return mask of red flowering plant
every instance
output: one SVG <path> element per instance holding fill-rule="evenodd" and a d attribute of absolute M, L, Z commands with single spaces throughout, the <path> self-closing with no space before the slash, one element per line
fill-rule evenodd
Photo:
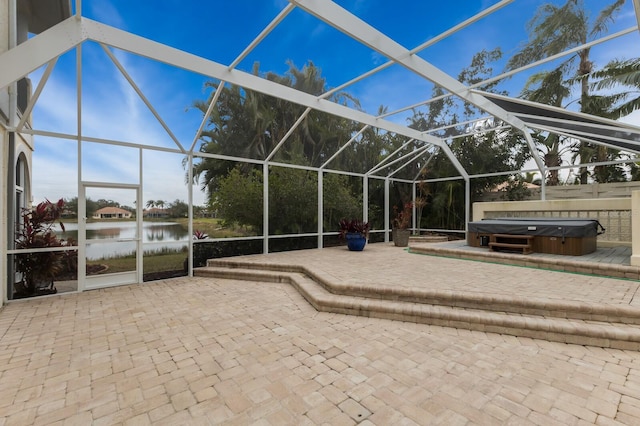
<path fill-rule="evenodd" d="M 368 238 L 370 227 L 368 222 L 364 222 L 358 219 L 348 219 L 344 218 L 339 221 L 340 231 L 340 238 L 342 239 L 346 238 L 346 233 L 360 233 L 363 237 Z"/>
<path fill-rule="evenodd" d="M 16 271 L 22 274 L 22 280 L 15 284 L 17 297 L 23 297 L 56 292 L 53 282 L 57 275 L 63 272 L 69 267 L 69 254 L 62 251 L 42 251 L 16 255 Z M 63 223 L 59 220 L 63 212 L 64 200 L 60 199 L 57 203 L 53 203 L 48 200 L 40 203 L 33 209 L 24 209 L 22 213 L 22 222 L 17 233 L 15 243 L 16 249 L 38 249 L 67 246 L 75 243 L 71 239 L 67 241 L 58 237 L 54 230 L 54 225 L 58 222 L 63 233 L 65 229 Z"/>
<path fill-rule="evenodd" d="M 199 243 L 193 245 L 193 266 L 196 267 L 205 266 L 207 261 L 208 256 L 211 255 L 210 251 L 210 247 L 205 243 Z M 208 234 L 202 231 L 198 230 L 194 230 L 193 235 L 193 240 L 205 240 L 209 238 Z M 185 265 L 184 269 L 187 270 L 188 264 L 188 259 L 185 259 Z"/>
<path fill-rule="evenodd" d="M 403 230 L 408 229 L 411 222 L 412 211 L 413 207 L 413 202 L 408 202 L 403 205 L 402 211 L 396 206 L 393 207 L 394 213 L 394 217 L 392 221 L 392 227 L 395 229 L 399 229 Z"/>
<path fill-rule="evenodd" d="M 207 234 L 202 231 L 198 230 L 194 230 L 193 237 L 193 238 L 197 240 L 206 239 L 208 238 L 208 234 Z"/>

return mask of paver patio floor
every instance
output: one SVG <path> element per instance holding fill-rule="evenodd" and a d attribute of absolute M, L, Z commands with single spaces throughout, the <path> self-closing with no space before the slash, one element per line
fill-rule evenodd
<path fill-rule="evenodd" d="M 640 420 L 640 352 L 605 349 L 394 321 L 316 312 L 290 285 L 205 278 L 180 278 L 169 280 L 10 303 L 0 310 L 0 425 L 51 424 L 273 424 L 377 424 L 540 424 L 638 424 Z M 636 286 L 634 282 L 418 255 L 371 245 L 360 255 L 329 249 L 273 255 L 294 263 L 306 255 L 317 265 L 330 265 L 336 276 L 351 277 L 359 268 L 367 279 L 414 286 L 418 279 L 443 286 L 451 282 L 470 287 L 474 291 L 532 292 L 538 283 L 548 293 L 586 284 L 587 296 L 611 303 L 631 303 L 633 296 L 620 290 L 615 297 L 607 294 L 619 285 Z M 505 268 L 497 278 L 496 267 Z"/>
<path fill-rule="evenodd" d="M 241 257 L 243 261 L 261 263 L 299 264 L 330 278 L 346 284 L 365 284 L 382 288 L 390 286 L 421 288 L 521 297 L 640 306 L 640 295 L 636 296 L 640 288 L 640 281 L 579 274 L 561 273 L 549 270 L 409 253 L 404 249 L 396 247 L 391 244 L 369 244 L 363 252 L 349 252 L 343 247 L 335 247 L 318 250 L 303 250 Z M 555 256 L 559 258 L 585 258 L 572 256 Z M 536 256 L 530 255 L 522 258 L 534 260 Z"/>

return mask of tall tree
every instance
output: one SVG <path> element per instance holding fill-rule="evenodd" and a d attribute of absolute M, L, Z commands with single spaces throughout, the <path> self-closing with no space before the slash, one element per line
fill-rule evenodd
<path fill-rule="evenodd" d="M 220 88 L 221 92 L 216 107 L 208 120 L 208 125 L 202 136 L 201 152 L 255 159 L 265 159 L 274 149 L 304 112 L 305 108 L 287 101 L 231 85 Z M 289 137 L 286 143 L 276 153 L 274 159 L 283 162 L 293 162 L 306 165 L 320 165 L 338 150 L 341 144 L 349 139 L 355 128 L 355 123 L 339 117 L 312 110 Z M 290 62 L 287 74 L 265 73 L 262 77 L 280 84 L 298 89 L 317 96 L 327 91 L 325 79 L 321 75 L 321 71 L 310 61 L 302 69 L 298 69 Z M 228 174 L 235 166 L 235 162 L 228 162 L 207 158 L 194 165 L 194 175 L 211 196 L 218 188 L 218 179 Z M 336 93 L 327 99 L 343 104 L 351 103 L 357 106 L 357 101 L 345 93 Z M 193 104 L 204 113 L 208 107 L 208 102 L 197 101 Z M 261 75 L 258 64 L 253 69 L 254 75 Z M 249 173 L 251 167 L 244 165 L 242 172 Z M 211 82 L 207 84 L 214 88 L 215 83 Z"/>
<path fill-rule="evenodd" d="M 438 136 L 445 138 L 451 150 L 464 168 L 472 175 L 500 171 L 519 170 L 530 157 L 530 153 L 527 147 L 522 134 L 518 131 L 492 130 L 488 128 L 469 136 L 455 137 L 461 133 L 469 133 L 468 127 L 452 126 L 439 132 Z M 463 229 L 465 221 L 464 211 L 465 205 L 464 182 L 455 180 L 430 184 L 430 193 L 427 197 L 425 209 L 427 226 L 448 229 Z M 433 128 L 454 125 L 458 122 L 458 114 L 467 119 L 475 117 L 479 113 L 475 107 L 467 103 L 460 107 L 446 98 L 430 103 L 428 112 L 416 111 L 410 121 L 410 127 L 425 131 Z M 499 48 L 491 51 L 483 50 L 474 55 L 469 66 L 461 71 L 458 76 L 459 81 L 471 85 L 489 78 L 493 72 L 491 64 L 502 56 Z M 459 173 L 442 150 L 437 150 L 425 173 L 427 178 L 438 178 L 455 176 Z M 504 181 L 504 175 L 471 179 L 471 199 L 476 199 L 485 191 Z M 493 82 L 482 89 L 495 92 L 497 86 Z M 436 87 L 433 92 L 434 97 L 443 93 L 442 89 Z"/>
<path fill-rule="evenodd" d="M 169 213 L 171 217 L 188 217 L 188 204 L 181 200 L 177 199 L 169 204 Z"/>
<path fill-rule="evenodd" d="M 522 93 L 523 97 L 529 100 L 557 107 L 562 107 L 565 99 L 569 96 L 570 92 L 569 87 L 563 79 L 562 73 L 560 69 L 556 69 L 550 72 L 543 72 L 535 74 L 529 78 Z M 559 134 L 548 132 L 534 132 L 533 139 L 537 144 L 537 148 L 541 155 L 546 167 L 551 168 L 561 166 L 563 156 L 569 148 L 565 144 L 565 138 L 561 138 Z M 553 169 L 548 171 L 546 178 L 546 184 L 551 186 L 560 184 L 558 169 Z"/>
<path fill-rule="evenodd" d="M 306 109 L 299 105 L 232 85 L 221 89 L 216 107 L 208 120 L 208 126 L 202 136 L 201 152 L 242 158 L 263 159 L 270 155 Z M 207 192 L 209 204 L 216 207 L 221 217 L 230 222 L 236 222 L 260 231 L 262 226 L 262 172 L 250 164 L 205 157 L 194 165 L 194 174 Z M 317 173 L 271 166 L 269 174 L 269 233 L 293 233 L 317 229 L 317 205 L 309 200 L 317 200 Z M 319 167 L 335 154 L 362 127 L 349 120 L 318 111 L 311 111 L 289 135 L 287 140 L 275 153 L 272 161 Z M 331 168 L 364 171 L 376 164 L 385 148 L 381 142 L 386 137 L 368 128 L 361 138 L 347 147 L 330 164 Z M 341 207 L 335 196 L 339 194 L 345 206 L 353 206 L 362 202 L 357 196 L 363 192 L 348 179 L 336 179 L 325 176 L 325 217 L 330 220 L 323 225 L 329 230 L 335 229 L 342 214 L 354 212 L 351 207 Z M 310 61 L 299 69 L 289 62 L 289 71 L 283 75 L 272 73 L 261 74 L 257 63 L 252 72 L 269 80 L 318 96 L 327 91 L 326 82 L 319 69 Z M 334 102 L 359 107 L 358 100 L 345 93 L 336 93 L 327 98 Z M 194 105 L 204 113 L 209 104 L 198 100 Z"/>
<path fill-rule="evenodd" d="M 581 46 L 594 39 L 605 32 L 616 14 L 624 4 L 626 0 L 615 0 L 603 8 L 592 21 L 585 8 L 583 0 L 568 0 L 561 6 L 547 3 L 539 7 L 536 14 L 528 24 L 529 39 L 519 52 L 508 61 L 507 68 L 515 69 L 533 62 L 575 47 Z M 590 47 L 581 50 L 564 61 L 552 72 L 558 72 L 562 76 L 562 80 L 568 80 L 569 77 L 580 76 L 580 95 L 581 109 L 584 113 L 589 103 L 590 89 L 588 76 L 593 70 L 594 65 L 590 58 Z M 585 163 L 592 155 L 592 148 L 586 143 L 580 143 L 578 153 L 581 163 Z M 582 169 L 580 175 L 580 181 L 586 184 L 588 176 L 587 169 Z"/>
<path fill-rule="evenodd" d="M 623 60 L 616 59 L 608 63 L 605 67 L 600 70 L 593 72 L 590 76 L 595 80 L 591 89 L 608 91 L 618 88 L 624 89 L 621 92 L 612 94 L 606 96 L 610 98 L 609 102 L 612 106 L 609 113 L 614 120 L 628 115 L 636 110 L 640 109 L 640 58 L 631 58 L 633 59 Z"/>
<path fill-rule="evenodd" d="M 594 102 L 594 107 L 599 107 L 606 110 L 604 115 L 612 119 L 618 119 L 628 115 L 640 108 L 640 57 L 626 60 L 614 59 L 603 68 L 592 73 L 591 77 L 595 80 L 592 84 L 592 89 L 598 91 L 604 91 L 604 94 L 597 98 L 598 102 Z M 620 180 L 627 175 L 621 172 L 621 165 L 613 166 L 599 166 L 595 168 L 596 179 L 601 179 Z M 619 151 L 604 147 L 599 147 L 597 160 L 602 161 L 615 155 L 620 156 Z M 635 181 L 640 179 L 637 164 L 629 164 L 630 178 Z M 611 93 L 613 89 L 618 89 L 618 91 Z"/>

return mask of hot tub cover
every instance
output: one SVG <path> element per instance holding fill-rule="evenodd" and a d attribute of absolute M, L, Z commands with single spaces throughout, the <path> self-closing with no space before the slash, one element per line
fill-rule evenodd
<path fill-rule="evenodd" d="M 605 230 L 597 220 L 593 219 L 563 218 L 497 218 L 495 219 L 484 219 L 480 221 L 470 222 L 468 228 L 469 232 L 488 234 L 504 234 L 527 235 L 558 237 L 594 237 L 598 235 L 603 234 Z"/>

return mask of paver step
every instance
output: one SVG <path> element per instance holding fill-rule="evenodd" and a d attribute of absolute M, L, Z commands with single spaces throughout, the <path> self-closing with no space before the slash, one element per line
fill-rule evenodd
<path fill-rule="evenodd" d="M 228 259 L 213 259 L 208 261 L 208 266 L 222 268 L 253 270 L 257 272 L 256 280 L 266 271 L 302 273 L 322 286 L 331 294 L 365 297 L 371 299 L 383 299 L 473 309 L 550 317 L 596 321 L 616 322 L 640 325 L 640 309 L 626 305 L 615 305 L 542 298 L 518 297 L 503 295 L 395 286 L 391 285 L 381 288 L 377 286 L 338 282 L 332 277 L 322 275 L 310 269 L 299 265 L 274 263 L 264 263 L 236 260 Z"/>
<path fill-rule="evenodd" d="M 521 250 L 523 254 L 527 255 L 532 253 L 531 246 L 530 244 L 507 243 L 503 242 L 490 242 L 489 247 L 493 250 L 498 250 L 503 249 L 516 251 L 514 250 Z"/>
<path fill-rule="evenodd" d="M 415 294 L 410 297 L 395 297 L 389 289 L 361 288 L 350 294 L 331 292 L 337 288 L 334 282 L 330 287 L 322 278 L 301 270 L 302 267 L 291 265 L 261 264 L 223 261 L 216 260 L 207 267 L 194 269 L 194 275 L 229 279 L 288 283 L 294 286 L 310 304 L 319 311 L 382 318 L 541 339 L 559 342 L 624 349 L 640 350 L 640 328 L 637 309 L 590 304 L 582 304 L 582 312 L 570 303 L 556 303 L 558 310 L 534 311 L 521 299 L 511 298 L 512 306 L 506 298 L 496 302 L 511 309 L 502 311 L 484 302 L 479 303 L 460 302 L 466 298 L 455 292 L 439 294 L 439 299 L 421 299 Z M 563 304 L 568 315 L 562 316 L 559 310 Z M 615 317 L 616 309 L 620 315 Z"/>
<path fill-rule="evenodd" d="M 410 242 L 429 243 L 448 242 L 448 237 L 446 236 L 430 235 L 419 235 L 413 236 L 412 234 L 409 238 Z"/>
<path fill-rule="evenodd" d="M 560 271 L 617 278 L 640 280 L 640 268 L 636 266 L 625 265 L 613 263 L 597 262 L 586 260 L 577 260 L 572 256 L 566 256 L 566 260 L 559 256 L 550 258 L 529 256 L 525 257 L 518 254 L 502 252 L 478 250 L 470 251 L 436 245 L 414 244 L 409 246 L 409 251 L 416 254 L 430 255 L 463 259 L 519 266 L 525 266 Z"/>
<path fill-rule="evenodd" d="M 517 249 L 524 248 L 530 248 L 530 244 L 509 243 L 497 242 L 490 242 L 488 247 L 494 247 L 515 248 L 519 248 Z"/>
<path fill-rule="evenodd" d="M 492 250 L 499 250 L 503 249 L 510 250 L 521 250 L 522 254 L 532 254 L 531 244 L 534 237 L 530 235 L 495 234 L 491 234 L 489 246 Z"/>

